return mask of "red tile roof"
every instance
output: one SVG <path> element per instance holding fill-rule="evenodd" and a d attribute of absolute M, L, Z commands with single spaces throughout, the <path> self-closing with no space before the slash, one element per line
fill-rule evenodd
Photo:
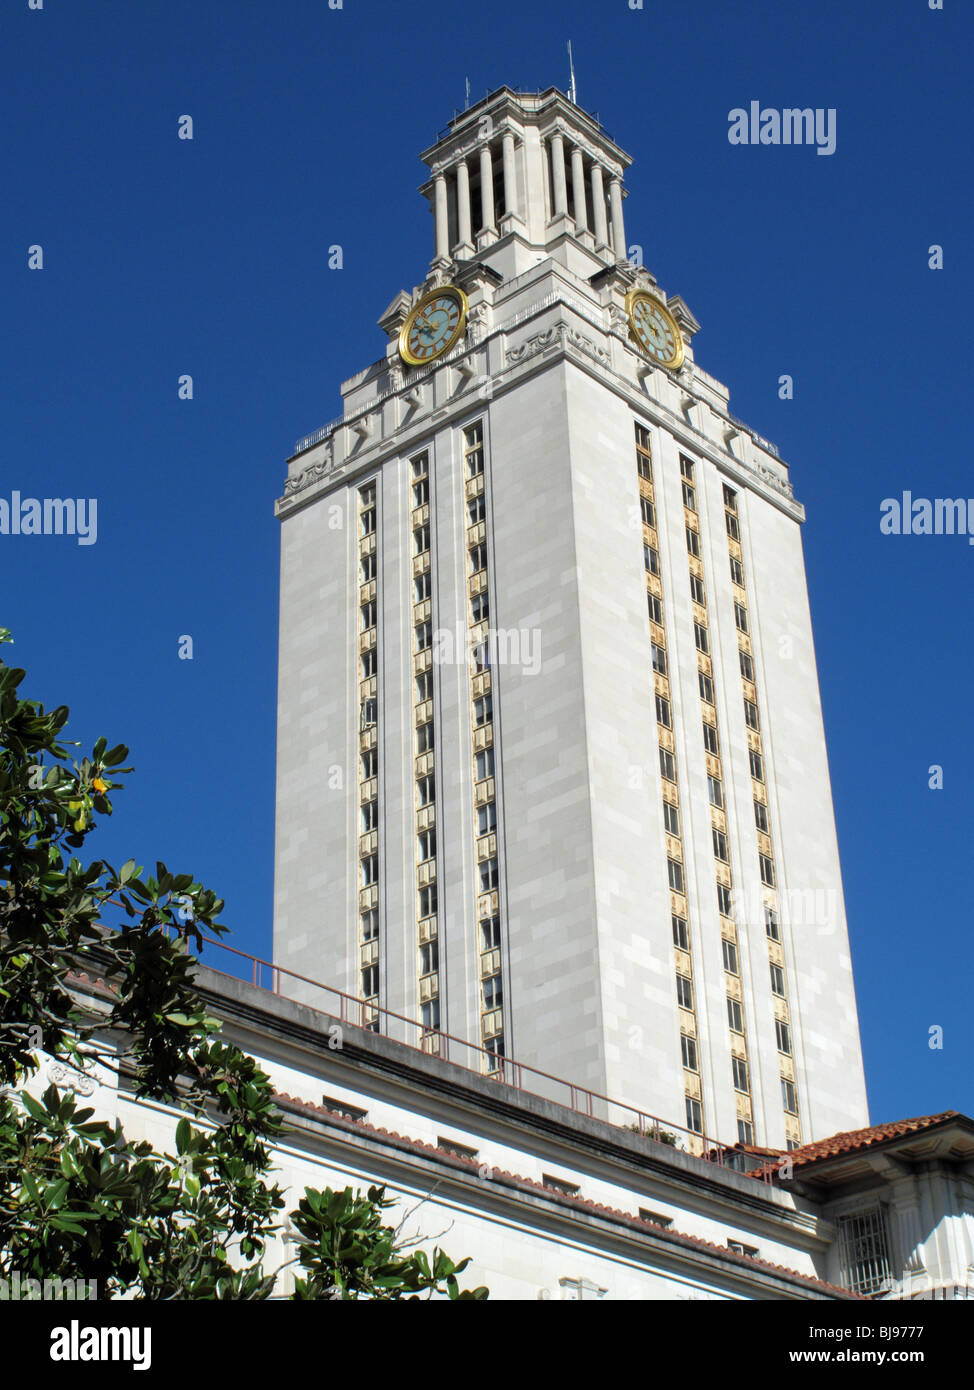
<path fill-rule="evenodd" d="M 950 1110 L 933 1115 L 902 1120 L 837 1134 L 808 1144 L 782 1155 L 772 1166 L 779 1168 L 790 1162 L 794 1168 L 872 1147 L 887 1140 L 929 1129 L 960 1116 L 960 1112 Z"/>
<path fill-rule="evenodd" d="M 715 1252 L 731 1263 L 772 1272 L 844 1299 L 861 1300 L 863 1296 L 821 1280 L 813 1276 L 751 1256 L 738 1254 L 727 1247 L 659 1225 L 652 1221 L 545 1185 L 535 1180 L 511 1173 L 473 1158 L 431 1145 L 370 1124 L 364 1119 L 350 1119 L 347 1115 L 312 1102 L 307 1102 L 283 1092 L 274 1092 L 276 1103 L 326 1118 L 347 1129 L 367 1132 L 379 1138 L 390 1139 L 417 1152 L 428 1154 L 450 1165 L 489 1174 L 492 1180 L 500 1179 L 510 1186 L 534 1191 L 560 1204 L 582 1209 L 621 1221 L 632 1228 L 646 1230 L 674 1245 L 695 1247 Z"/>

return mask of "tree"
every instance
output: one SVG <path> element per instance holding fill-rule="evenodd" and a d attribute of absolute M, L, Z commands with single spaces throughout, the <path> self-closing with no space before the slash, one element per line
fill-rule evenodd
<path fill-rule="evenodd" d="M 171 874 L 162 862 L 149 877 L 131 860 L 118 869 L 99 859 L 83 864 L 77 856 L 123 786 L 128 748 L 98 739 L 89 756 L 73 761 L 63 735 L 70 711 L 19 696 L 25 671 L 0 663 L 0 1278 L 96 1281 L 98 1296 L 155 1299 L 265 1299 L 272 1293 L 276 1274 L 262 1265 L 268 1240 L 281 1229 L 285 1195 L 271 1180 L 273 1141 L 285 1131 L 268 1079 L 255 1060 L 222 1039 L 219 1022 L 208 1016 L 193 984 L 204 932 L 223 936 L 222 901 L 188 874 Z M 289 1220 L 299 1236 L 295 1299 L 411 1299 L 442 1293 L 455 1300 L 486 1300 L 487 1289 L 461 1290 L 457 1278 L 469 1260 L 455 1264 L 441 1251 L 405 1250 L 398 1230 L 382 1222 L 382 1212 L 393 1203 L 379 1187 L 360 1192 L 307 1189 Z M 119 1126 L 99 1122 L 71 1091 L 51 1084 L 39 1099 L 26 1088 L 39 1069 L 38 1050 L 77 1068 L 125 1068 L 135 1095 L 180 1107 L 174 1154 L 157 1153 L 148 1142 L 130 1143 Z M 82 970 L 98 983 L 97 998 L 72 992 L 70 974 Z M 122 913 L 117 931 L 104 923 Z"/>

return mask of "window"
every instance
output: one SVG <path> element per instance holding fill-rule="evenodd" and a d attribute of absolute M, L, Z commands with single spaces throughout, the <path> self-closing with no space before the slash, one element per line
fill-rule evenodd
<path fill-rule="evenodd" d="M 370 506 L 362 511 L 360 515 L 360 532 L 361 536 L 367 536 L 375 533 L 376 527 L 376 512 L 374 506 Z"/>
<path fill-rule="evenodd" d="M 487 1055 L 485 1059 L 487 1071 L 491 1073 L 502 1073 L 502 1061 L 505 1056 L 505 1043 L 502 1035 L 497 1035 L 484 1041 L 484 1050 Z"/>
<path fill-rule="evenodd" d="M 490 642 L 485 642 L 477 645 L 474 649 L 472 654 L 474 659 L 474 669 L 478 674 L 490 669 L 491 661 Z"/>
<path fill-rule="evenodd" d="M 794 1083 L 789 1079 L 782 1077 L 781 1082 L 782 1103 L 785 1111 L 790 1114 L 798 1114 L 798 1109 L 797 1092 Z"/>
<path fill-rule="evenodd" d="M 735 513 L 737 509 L 736 498 L 738 494 L 731 488 L 726 483 L 723 487 L 723 498 L 725 508 Z"/>
<path fill-rule="evenodd" d="M 361 606 L 360 614 L 361 618 L 361 629 L 364 631 L 376 625 L 377 608 L 376 602 L 372 600 Z"/>
<path fill-rule="evenodd" d="M 373 964 L 361 970 L 361 987 L 363 997 L 370 998 L 378 995 L 379 979 L 379 968 L 377 964 Z"/>
<path fill-rule="evenodd" d="M 362 779 L 367 780 L 377 775 L 378 761 L 378 755 L 376 749 L 365 751 L 361 756 Z"/>
<path fill-rule="evenodd" d="M 647 571 L 658 576 L 660 573 L 660 564 L 658 551 L 647 543 L 644 543 L 644 564 Z"/>
<path fill-rule="evenodd" d="M 496 858 L 490 858 L 479 863 L 479 870 L 480 892 L 494 890 L 498 885 L 498 862 Z"/>
<path fill-rule="evenodd" d="M 730 571 L 732 582 L 736 585 L 742 588 L 744 587 L 744 571 L 741 563 L 737 558 L 732 556 L 730 559 Z"/>
<path fill-rule="evenodd" d="M 484 804 L 477 808 L 478 822 L 478 835 L 484 835 L 493 832 L 496 828 L 496 804 L 492 801 Z"/>
<path fill-rule="evenodd" d="M 481 781 L 494 775 L 494 751 L 492 747 L 477 753 L 476 758 L 476 780 Z"/>
<path fill-rule="evenodd" d="M 675 946 L 684 951 L 689 951 L 688 923 L 683 917 L 673 913 L 671 917 L 673 940 Z"/>
<path fill-rule="evenodd" d="M 432 751 L 435 745 L 435 731 L 433 722 L 428 722 L 419 726 L 416 731 L 417 737 L 417 752 L 422 753 Z"/>
<path fill-rule="evenodd" d="M 700 558 L 700 543 L 699 532 L 687 526 L 686 531 L 686 541 L 688 553 L 695 558 Z"/>
<path fill-rule="evenodd" d="M 427 671 L 419 674 L 416 678 L 416 697 L 418 702 L 423 702 L 432 698 L 433 692 L 433 676 L 432 671 Z"/>
<path fill-rule="evenodd" d="M 745 699 L 744 703 L 745 721 L 748 727 L 755 731 L 760 729 L 758 708 L 752 701 Z"/>
<path fill-rule="evenodd" d="M 765 833 L 769 833 L 769 825 L 767 808 L 762 802 L 755 800 L 754 802 L 755 822 L 757 829 Z"/>
<path fill-rule="evenodd" d="M 779 923 L 776 911 L 772 908 L 766 906 L 765 911 L 765 919 L 766 933 L 768 937 L 776 941 L 780 941 L 780 930 Z"/>
<path fill-rule="evenodd" d="M 368 832 L 374 830 L 378 823 L 378 804 L 376 800 L 372 800 L 363 804 L 361 808 L 362 832 Z"/>
<path fill-rule="evenodd" d="M 737 948 L 734 942 L 722 937 L 722 952 L 724 969 L 728 972 L 734 975 L 739 975 L 739 961 Z"/>
<path fill-rule="evenodd" d="M 686 1113 L 686 1128 L 695 1133 L 702 1133 L 703 1128 L 702 1119 L 702 1110 L 699 1100 L 686 1095 L 685 1099 Z"/>
<path fill-rule="evenodd" d="M 697 650 L 706 655 L 709 654 L 709 638 L 708 629 L 700 623 L 694 623 L 694 629 L 695 639 Z"/>
<path fill-rule="evenodd" d="M 690 589 L 692 600 L 701 605 L 706 604 L 706 599 L 705 588 L 703 582 L 698 576 L 691 574 L 689 578 Z"/>
<path fill-rule="evenodd" d="M 414 457 L 411 461 L 412 475 L 415 480 L 426 475 L 428 471 L 428 454 L 424 452 Z"/>
<path fill-rule="evenodd" d="M 481 937 L 481 948 L 483 952 L 500 947 L 500 923 L 499 916 L 495 915 L 480 921 Z"/>
<path fill-rule="evenodd" d="M 379 932 L 378 909 L 370 909 L 360 915 L 361 938 L 365 942 L 377 939 Z"/>
<path fill-rule="evenodd" d="M 637 453 L 637 469 L 640 476 L 648 481 L 652 482 L 652 469 L 650 457 L 641 453 Z"/>
<path fill-rule="evenodd" d="M 416 625 L 414 632 L 415 636 L 415 650 L 418 652 L 428 649 L 432 643 L 432 624 L 428 620 L 420 624 Z"/>
<path fill-rule="evenodd" d="M 734 1089 L 738 1091 L 746 1093 L 749 1091 L 748 1079 L 748 1071 L 746 1061 L 740 1058 L 734 1057 L 732 1060 L 732 1072 Z"/>
<path fill-rule="evenodd" d="M 377 558 L 374 552 L 361 558 L 361 583 L 367 583 L 376 578 L 377 568 Z"/>
<path fill-rule="evenodd" d="M 737 1123 L 738 1135 L 738 1143 L 745 1145 L 753 1145 L 754 1139 L 753 1125 L 750 1120 L 738 1119 Z"/>
<path fill-rule="evenodd" d="M 705 748 L 708 752 L 715 756 L 719 756 L 719 740 L 717 728 L 707 722 L 703 722 L 703 740 Z"/>
<path fill-rule="evenodd" d="M 429 481 L 427 477 L 424 477 L 413 484 L 413 508 L 427 504 L 429 500 Z"/>
<path fill-rule="evenodd" d="M 759 855 L 761 879 L 764 884 L 769 887 L 775 887 L 775 871 L 773 859 L 766 855 Z"/>
<path fill-rule="evenodd" d="M 761 755 L 753 749 L 749 751 L 749 760 L 751 775 L 755 780 L 763 782 L 764 778 L 763 761 Z"/>
<path fill-rule="evenodd" d="M 482 492 L 468 502 L 468 524 L 472 525 L 484 521 L 486 516 L 486 501 Z"/>
<path fill-rule="evenodd" d="M 694 463 L 681 453 L 680 457 L 681 475 L 684 479 L 692 482 L 694 478 Z"/>
<path fill-rule="evenodd" d="M 665 698 L 657 694 L 656 697 L 656 714 L 658 723 L 668 729 L 672 728 L 672 723 L 670 702 Z"/>
<path fill-rule="evenodd" d="M 729 1027 L 732 1031 L 743 1034 L 744 1030 L 743 1015 L 740 1001 L 728 996 L 727 1001 L 728 1021 Z"/>
<path fill-rule="evenodd" d="M 780 1019 L 776 1021 L 776 1035 L 777 1049 L 782 1053 L 790 1056 L 792 1051 L 789 1025 Z"/>
<path fill-rule="evenodd" d="M 419 915 L 423 918 L 432 917 L 436 915 L 438 907 L 438 897 L 436 884 L 431 884 L 420 889 L 419 896 Z"/>
<path fill-rule="evenodd" d="M 747 609 L 739 603 L 735 602 L 734 607 L 736 624 L 739 631 L 745 634 L 749 631 L 748 624 Z"/>
<path fill-rule="evenodd" d="M 687 1069 L 695 1072 L 699 1070 L 698 1063 L 698 1057 L 696 1040 L 686 1034 L 681 1034 L 681 1049 L 683 1066 Z"/>
<path fill-rule="evenodd" d="M 485 543 L 482 542 L 471 547 L 469 553 L 469 561 L 470 573 L 473 574 L 486 569 L 487 563 L 487 549 Z"/>
<path fill-rule="evenodd" d="M 488 694 L 479 698 L 474 701 L 474 722 L 476 727 L 482 727 L 491 722 L 492 716 L 492 695 Z"/>
<path fill-rule="evenodd" d="M 363 730 L 373 726 L 377 723 L 377 715 L 378 703 L 376 698 L 372 697 L 368 697 L 361 702 L 360 727 Z"/>
<path fill-rule="evenodd" d="M 420 554 L 430 549 L 430 529 L 428 525 L 424 525 L 413 530 L 413 546 L 414 554 Z"/>
<path fill-rule="evenodd" d="M 733 513 L 725 512 L 725 517 L 727 535 L 738 542 L 740 538 L 740 530 L 737 517 Z"/>
<path fill-rule="evenodd" d="M 375 853 L 364 857 L 361 861 L 360 867 L 361 871 L 361 883 L 363 887 L 372 885 L 376 883 L 378 879 L 378 857 Z"/>
<path fill-rule="evenodd" d="M 377 652 L 375 648 L 370 648 L 361 655 L 361 674 L 363 679 L 367 679 L 376 675 L 377 669 Z"/>
<path fill-rule="evenodd" d="M 572 1196 L 576 1196 L 580 1190 L 578 1185 L 562 1179 L 543 1173 L 541 1178 L 542 1186 L 549 1188 L 564 1195 Z M 568 1283 L 575 1282 L 569 1280 Z"/>
<path fill-rule="evenodd" d="M 656 524 L 656 517 L 654 503 L 648 498 L 640 497 L 641 518 L 643 523 L 651 527 L 655 528 Z"/>
<path fill-rule="evenodd" d="M 698 680 L 701 698 L 704 701 L 711 704 L 715 704 L 713 683 L 711 677 L 702 672 L 698 672 Z"/>
<path fill-rule="evenodd" d="M 483 436 L 483 421 L 478 421 L 464 431 L 464 441 L 467 472 L 467 477 L 473 477 L 483 473 L 484 469 Z"/>
<path fill-rule="evenodd" d="M 654 643 L 652 645 L 652 663 L 654 672 L 661 675 L 665 676 L 667 672 L 666 654 L 663 648 Z"/>
<path fill-rule="evenodd" d="M 643 1208 L 639 1208 L 638 1213 L 639 1219 L 650 1223 L 660 1227 L 666 1229 L 672 1226 L 672 1219 L 654 1211 Z"/>
<path fill-rule="evenodd" d="M 741 675 L 747 680 L 753 682 L 754 678 L 754 671 L 752 657 L 742 649 L 739 653 Z"/>
<path fill-rule="evenodd" d="M 678 973 L 676 977 L 676 981 L 678 1004 L 685 1009 L 692 1010 L 693 1006 L 693 993 L 692 982 L 690 978 L 684 975 Z"/>
<path fill-rule="evenodd" d="M 438 998 L 434 998 L 422 1005 L 421 1010 L 422 1028 L 427 1032 L 438 1030 L 440 1026 L 440 1007 Z"/>
<path fill-rule="evenodd" d="M 733 916 L 733 906 L 732 893 L 730 889 L 724 885 L 718 884 L 717 888 L 718 908 L 720 914 L 729 918 Z"/>
<path fill-rule="evenodd" d="M 501 1007 L 503 1003 L 502 975 L 498 974 L 484 979 L 482 983 L 483 1008 L 489 1010 Z"/>
<path fill-rule="evenodd" d="M 663 623 L 662 605 L 660 599 L 655 595 L 647 592 L 648 610 L 650 619 L 659 625 Z"/>
<path fill-rule="evenodd" d="M 421 945 L 419 949 L 420 959 L 420 975 L 424 976 L 436 973 L 439 967 L 438 948 L 438 941 L 434 941 Z"/>
<path fill-rule="evenodd" d="M 752 1258 L 756 1258 L 759 1253 L 759 1248 L 748 1245 L 736 1240 L 727 1240 L 727 1248 L 734 1253 Z"/>
<path fill-rule="evenodd" d="M 483 592 L 476 595 L 471 598 L 471 619 L 472 623 L 477 623 L 488 620 L 490 611 L 489 604 L 489 595 Z"/>
<path fill-rule="evenodd" d="M 849 1289 L 861 1295 L 871 1295 L 888 1289 L 892 1283 L 886 1213 L 883 1207 L 878 1206 L 839 1218 L 841 1256 L 844 1282 Z"/>
<path fill-rule="evenodd" d="M 771 989 L 774 994 L 780 997 L 785 997 L 785 984 L 784 973 L 780 965 L 770 961 L 770 971 Z"/>
<path fill-rule="evenodd" d="M 691 510 L 696 511 L 696 499 L 695 490 L 688 482 L 684 481 L 682 485 L 682 492 L 684 505 Z"/>
<path fill-rule="evenodd" d="M 679 811 L 677 807 L 668 801 L 664 801 L 663 806 L 664 825 L 666 832 L 672 835 L 679 836 L 680 832 L 680 824 Z"/>
<path fill-rule="evenodd" d="M 669 885 L 672 891 L 680 894 L 684 894 L 684 876 L 682 864 L 668 857 L 668 871 Z"/>
<path fill-rule="evenodd" d="M 436 855 L 436 832 L 435 827 L 420 832 L 417 837 L 417 855 L 420 862 L 434 859 Z"/>
<path fill-rule="evenodd" d="M 711 805 L 719 809 L 723 808 L 723 800 L 722 783 L 720 779 L 708 775 L 708 792 Z"/>
<path fill-rule="evenodd" d="M 436 1148 L 461 1158 L 476 1160 L 479 1154 L 479 1150 L 460 1143 L 456 1140 L 439 1136 L 436 1142 Z"/>
<path fill-rule="evenodd" d="M 433 776 L 429 775 L 417 779 L 417 797 L 419 806 L 426 806 L 435 802 L 435 780 Z"/>
<path fill-rule="evenodd" d="M 727 837 L 725 833 L 714 828 L 712 831 L 713 845 L 715 858 L 723 862 L 729 862 Z"/>
<path fill-rule="evenodd" d="M 675 762 L 672 753 L 668 750 L 660 747 L 659 752 L 661 773 L 663 777 L 672 781 L 676 780 Z"/>
<path fill-rule="evenodd" d="M 634 426 L 637 449 L 643 452 L 648 456 L 651 452 L 649 430 L 639 422 L 634 422 Z"/>
<path fill-rule="evenodd" d="M 414 580 L 414 602 L 419 603 L 429 598 L 431 594 L 431 572 L 427 570 Z"/>

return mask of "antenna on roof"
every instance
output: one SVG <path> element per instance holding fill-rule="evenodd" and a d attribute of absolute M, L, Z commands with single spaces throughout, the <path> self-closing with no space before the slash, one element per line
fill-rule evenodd
<path fill-rule="evenodd" d="M 469 77 L 465 77 L 465 109 L 469 109 L 470 103 L 471 88 Z"/>
<path fill-rule="evenodd" d="M 572 45 L 571 41 L 568 41 L 567 48 L 569 58 L 570 72 L 569 98 L 573 104 L 577 104 L 577 94 L 575 74 L 573 62 Z"/>

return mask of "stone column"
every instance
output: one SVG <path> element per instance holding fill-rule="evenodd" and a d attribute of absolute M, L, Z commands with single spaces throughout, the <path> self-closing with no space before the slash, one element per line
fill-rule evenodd
<path fill-rule="evenodd" d="M 518 216 L 517 203 L 515 157 L 515 140 L 513 132 L 505 131 L 502 140 L 503 180 L 504 184 L 505 216 Z"/>
<path fill-rule="evenodd" d="M 447 189 L 445 173 L 441 171 L 435 175 L 434 182 L 435 247 L 435 260 L 449 261 L 448 214 L 447 207 Z"/>
<path fill-rule="evenodd" d="M 592 197 L 594 213 L 595 233 L 597 247 L 603 247 L 608 246 L 608 232 L 602 170 L 601 166 L 596 163 L 592 167 L 591 173 L 592 185 Z"/>
<path fill-rule="evenodd" d="M 567 213 L 567 190 L 565 166 L 563 137 L 558 132 L 551 136 L 549 144 L 552 164 L 554 197 L 554 216 L 557 217 Z"/>
<path fill-rule="evenodd" d="M 576 225 L 579 231 L 588 231 L 588 223 L 583 156 L 581 149 L 576 146 L 572 149 L 571 159 L 572 167 L 572 186 Z"/>
<path fill-rule="evenodd" d="M 469 255 L 473 253 L 469 180 L 469 172 L 466 160 L 461 160 L 456 167 L 458 202 L 458 245 L 456 249 L 463 255 Z"/>
<path fill-rule="evenodd" d="M 482 231 L 495 232 L 495 212 L 493 182 L 493 164 L 491 150 L 489 144 L 485 144 L 480 151 L 480 165 L 481 199 L 483 222 Z"/>
<path fill-rule="evenodd" d="M 617 261 L 625 261 L 627 257 L 623 212 L 622 187 L 621 180 L 614 175 L 610 182 L 610 202 L 612 229 L 613 249 Z"/>

